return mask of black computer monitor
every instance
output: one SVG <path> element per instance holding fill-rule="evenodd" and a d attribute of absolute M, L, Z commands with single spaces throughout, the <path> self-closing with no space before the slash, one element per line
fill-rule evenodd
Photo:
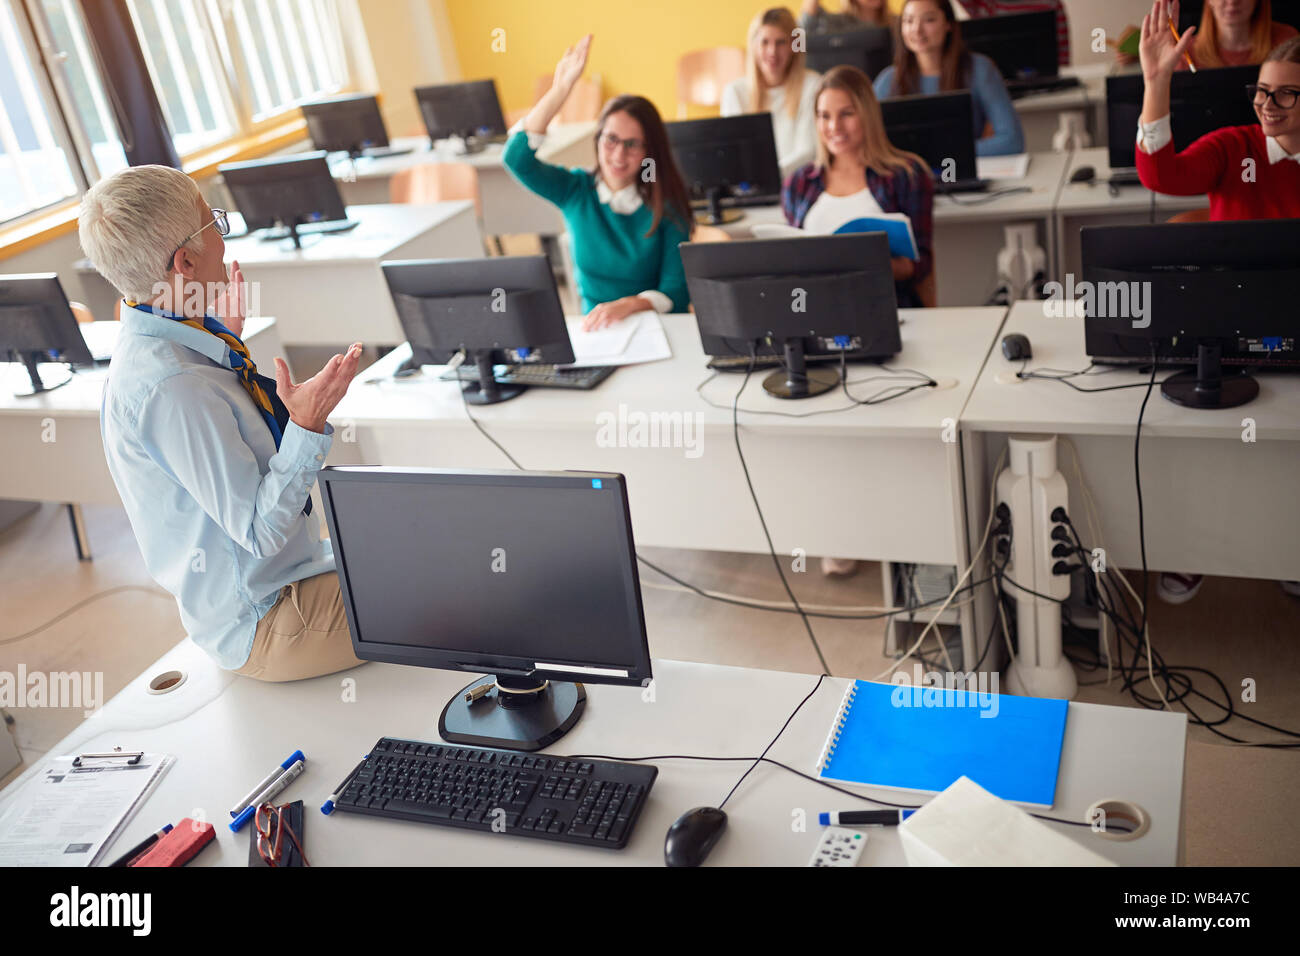
<path fill-rule="evenodd" d="M 884 232 L 854 234 L 747 240 L 718 243 L 684 243 L 679 246 L 704 351 L 711 356 L 747 356 L 784 353 L 784 369 L 771 374 L 762 384 L 769 393 L 784 398 L 800 398 L 823 393 L 840 384 L 839 372 L 831 368 L 807 369 L 806 355 L 842 353 L 845 357 L 885 359 L 902 349 L 888 240 Z"/>
<path fill-rule="evenodd" d="M 416 87 L 414 91 L 420 112 L 430 139 L 434 142 L 454 136 L 463 138 L 466 152 L 481 148 L 481 140 L 504 136 L 506 127 L 494 79 Z"/>
<path fill-rule="evenodd" d="M 955 184 L 964 184 L 977 181 L 973 106 L 971 94 L 965 91 L 934 94 L 922 94 L 887 98 L 880 102 L 887 137 L 896 148 L 918 154 L 928 163 L 935 177 L 936 192 Z"/>
<path fill-rule="evenodd" d="M 986 55 L 994 62 L 1005 79 L 1014 81 L 1050 78 L 1058 75 L 1059 61 L 1056 11 L 1052 10 L 969 19 L 960 24 L 961 37 L 968 50 Z"/>
<path fill-rule="evenodd" d="M 54 371 L 47 369 L 43 374 L 37 366 L 41 363 L 65 363 L 69 365 L 92 366 L 94 362 L 56 273 L 0 276 L 0 357 L 25 365 L 31 387 L 17 386 L 13 394 L 20 397 L 29 396 L 61 386 L 71 379 L 71 369 Z"/>
<path fill-rule="evenodd" d="M 1172 77 L 1170 93 L 1170 113 L 1174 147 L 1181 151 L 1204 134 L 1223 127 L 1256 124 L 1258 120 L 1245 87 L 1257 79 L 1259 66 L 1249 66 L 1176 72 Z M 1109 164 L 1113 170 L 1130 169 L 1135 166 L 1135 142 L 1144 94 L 1143 75 L 1139 72 L 1106 77 Z"/>
<path fill-rule="evenodd" d="M 371 94 L 358 94 L 332 98 L 302 105 L 303 114 L 315 149 L 330 152 L 344 151 L 355 159 L 371 149 L 389 147 L 389 140 L 384 122 L 379 109 L 377 97 Z"/>
<path fill-rule="evenodd" d="M 478 365 L 479 381 L 464 384 L 465 401 L 474 404 L 493 404 L 521 395 L 524 386 L 504 385 L 495 379 L 494 364 L 566 364 L 575 360 L 550 264 L 545 255 L 455 260 L 424 260 L 390 261 L 381 264 L 400 321 L 412 351 L 412 365 L 445 364 L 463 350 L 466 359 Z"/>
<path fill-rule="evenodd" d="M 698 216 L 700 221 L 714 224 L 737 221 L 742 215 L 734 206 L 775 204 L 780 201 L 782 182 L 770 112 L 670 122 L 665 124 L 675 160 L 695 203 L 705 203 L 706 211 Z"/>
<path fill-rule="evenodd" d="M 1300 219 L 1084 227 L 1081 231 L 1085 347 L 1089 355 L 1101 359 L 1119 352 L 1128 359 L 1162 357 L 1175 343 L 1196 344 L 1196 369 L 1165 378 L 1161 393 L 1174 403 L 1203 408 L 1224 408 L 1244 404 L 1258 394 L 1258 383 L 1246 373 L 1222 373 L 1224 347 L 1238 351 L 1249 340 L 1261 341 L 1266 348 L 1288 348 L 1294 354 L 1300 326 L 1295 306 L 1295 290 L 1300 287 Z"/>
<path fill-rule="evenodd" d="M 348 219 L 340 193 L 326 160 L 327 152 L 318 151 L 297 156 L 231 163 L 218 166 L 234 205 L 243 218 L 248 231 L 267 230 L 263 238 L 269 240 L 291 238 L 294 248 L 301 248 L 300 233 L 343 232 L 355 227 L 358 223 Z"/>
<path fill-rule="evenodd" d="M 881 71 L 893 62 L 893 41 L 891 28 L 876 26 L 866 26 L 861 28 L 842 32 L 810 35 L 806 39 L 806 64 L 809 69 L 824 73 L 837 66 L 844 65 L 855 67 L 874 80 Z"/>
<path fill-rule="evenodd" d="M 586 696 L 581 681 L 632 686 L 645 685 L 652 677 L 625 479 L 621 474 L 590 472 L 473 471 L 417 468 L 327 467 L 318 476 L 354 652 L 361 659 L 490 675 L 473 681 L 446 703 L 438 724 L 444 740 L 469 745 L 538 750 L 564 735 L 580 717 Z M 465 696 L 484 683 L 493 689 L 470 703 Z"/>

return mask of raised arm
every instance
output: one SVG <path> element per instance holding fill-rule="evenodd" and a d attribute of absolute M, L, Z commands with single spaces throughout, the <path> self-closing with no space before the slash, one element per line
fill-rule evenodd
<path fill-rule="evenodd" d="M 524 118 L 524 129 L 530 133 L 544 134 L 550 123 L 558 113 L 584 71 L 593 35 L 587 34 L 576 44 L 566 49 L 555 69 L 552 86 Z"/>
<path fill-rule="evenodd" d="M 1177 21 L 1179 10 L 1178 0 L 1155 0 L 1151 10 L 1142 20 L 1139 48 L 1139 54 L 1144 80 L 1144 98 L 1140 123 L 1150 124 L 1170 114 L 1170 82 L 1178 63 L 1190 48 L 1194 39 L 1196 28 L 1191 25 L 1176 44 L 1169 24 Z"/>

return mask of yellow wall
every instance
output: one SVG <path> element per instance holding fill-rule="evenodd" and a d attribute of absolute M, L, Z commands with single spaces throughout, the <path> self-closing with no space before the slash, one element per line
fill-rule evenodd
<path fill-rule="evenodd" d="M 676 116 L 675 65 L 678 56 L 690 50 L 726 45 L 743 47 L 749 20 L 767 5 L 761 0 L 606 0 L 445 0 L 463 79 L 495 78 L 505 111 L 530 107 L 537 77 L 552 74 L 557 59 L 569 45 L 588 32 L 595 34 L 586 76 L 601 74 L 604 97 L 631 91 L 649 97 L 667 120 Z M 493 29 L 505 30 L 505 52 L 493 52 Z M 786 5 L 797 14 L 800 0 L 787 0 Z M 826 2 L 826 9 L 840 9 L 840 3 Z"/>

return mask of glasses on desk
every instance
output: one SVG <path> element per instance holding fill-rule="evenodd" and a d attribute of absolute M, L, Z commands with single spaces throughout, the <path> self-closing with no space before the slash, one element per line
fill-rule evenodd
<path fill-rule="evenodd" d="M 304 866 L 310 866 L 299 840 L 285 817 L 290 805 L 286 804 L 277 806 L 268 802 L 258 806 L 254 816 L 254 823 L 257 833 L 257 851 L 268 867 L 277 867 L 283 865 L 289 845 L 284 843 L 284 835 L 288 835 L 292 848 L 296 849 Z"/>

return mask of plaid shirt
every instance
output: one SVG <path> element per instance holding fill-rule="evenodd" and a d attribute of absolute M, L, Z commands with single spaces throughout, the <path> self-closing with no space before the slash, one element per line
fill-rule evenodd
<path fill-rule="evenodd" d="M 921 303 L 915 288 L 917 282 L 929 275 L 933 265 L 933 204 L 934 186 L 929 170 L 914 164 L 914 175 L 897 174 L 882 176 L 869 168 L 865 171 L 867 186 L 883 212 L 902 212 L 910 218 L 918 252 L 913 278 L 895 283 L 899 307 L 920 307 Z M 785 183 L 782 193 L 782 203 L 787 222 L 802 229 L 807 213 L 825 190 L 823 171 L 819 166 L 809 164 L 796 171 Z"/>

